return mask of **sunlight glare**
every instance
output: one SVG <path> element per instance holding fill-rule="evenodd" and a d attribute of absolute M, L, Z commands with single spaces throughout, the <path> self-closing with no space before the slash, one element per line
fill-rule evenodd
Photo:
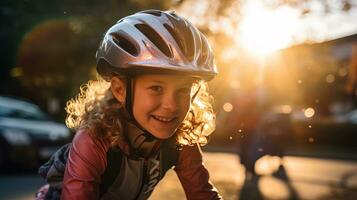
<path fill-rule="evenodd" d="M 288 185 L 282 180 L 273 176 L 265 176 L 261 178 L 258 183 L 258 187 L 264 197 L 269 197 L 269 199 L 290 199 L 291 197 L 290 191 Z"/>
<path fill-rule="evenodd" d="M 266 155 L 256 161 L 255 168 L 256 173 L 260 175 L 268 175 L 273 173 L 277 171 L 281 163 L 281 161 L 280 157 L 276 156 L 270 156 Z"/>
<path fill-rule="evenodd" d="M 297 27 L 295 26 L 298 22 L 298 16 L 296 12 L 292 9 L 288 7 L 283 7 L 279 9 L 275 10 L 270 10 L 255 2 L 246 5 L 243 16 L 244 16 L 239 27 L 241 32 L 240 36 L 239 41 L 249 52 L 257 56 L 265 56 L 287 46 L 292 43 L 292 37 Z"/>

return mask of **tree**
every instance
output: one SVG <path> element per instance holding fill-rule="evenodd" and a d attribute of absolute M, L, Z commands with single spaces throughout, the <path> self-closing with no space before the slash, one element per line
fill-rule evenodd
<path fill-rule="evenodd" d="M 77 93 L 80 85 L 84 83 L 89 79 L 95 77 L 95 53 L 104 32 L 121 17 L 131 14 L 139 10 L 148 8 L 154 6 L 158 9 L 170 6 L 166 1 L 149 1 L 145 3 L 141 1 L 129 0 L 111 0 L 107 2 L 91 0 L 67 0 L 59 2 L 47 3 L 49 2 L 41 0 L 36 2 L 22 1 L 13 1 L 3 2 L 1 13 L 5 12 L 8 13 L 3 20 L 9 20 L 15 25 L 6 27 L 7 32 L 1 35 L 2 40 L 10 41 L 5 49 L 14 49 L 8 53 L 12 56 L 5 54 L 8 59 L 4 71 L 2 81 L 8 81 L 1 84 L 2 91 L 7 91 L 7 94 L 18 95 L 29 99 L 39 104 L 45 109 L 50 99 L 55 98 L 60 100 L 60 107 L 64 107 L 66 101 Z M 8 78 L 20 83 L 22 87 L 9 90 Z M 64 110 L 62 108 L 58 118 L 64 117 Z"/>

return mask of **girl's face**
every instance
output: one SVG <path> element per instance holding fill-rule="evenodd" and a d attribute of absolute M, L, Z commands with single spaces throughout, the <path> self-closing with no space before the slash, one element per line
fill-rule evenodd
<path fill-rule="evenodd" d="M 156 137 L 162 139 L 166 139 L 172 136 L 185 117 L 190 107 L 191 97 L 190 95 L 193 82 L 193 79 L 187 77 L 175 75 L 142 75 L 134 79 L 134 91 L 133 114 L 137 122 L 145 129 L 151 133 Z"/>

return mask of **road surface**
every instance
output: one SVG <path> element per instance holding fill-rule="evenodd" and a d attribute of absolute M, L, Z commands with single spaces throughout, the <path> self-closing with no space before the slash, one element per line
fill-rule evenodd
<path fill-rule="evenodd" d="M 327 199 L 348 199 L 353 200 L 357 199 L 357 162 L 353 161 L 326 159 L 288 156 L 281 160 L 275 157 L 265 157 L 258 161 L 256 168 L 259 176 L 254 176 L 250 174 L 246 174 L 243 166 L 239 164 L 239 157 L 230 153 L 217 153 L 207 152 L 204 156 L 205 163 L 210 172 L 212 181 L 226 200 L 229 199 L 240 200 L 263 199 L 310 199 L 314 200 Z M 15 174 L 7 174 L 3 172 L 0 177 L 0 199 L 27 200 L 33 199 L 34 194 L 37 188 L 45 182 L 39 176 L 33 173 Z M 174 199 L 185 199 L 183 191 L 174 172 L 171 170 L 159 184 L 150 199 L 155 200 Z M 279 163 L 283 164 L 279 168 Z"/>

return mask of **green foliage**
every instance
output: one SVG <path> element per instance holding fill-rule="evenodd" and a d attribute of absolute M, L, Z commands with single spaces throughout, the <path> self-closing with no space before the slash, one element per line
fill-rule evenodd
<path fill-rule="evenodd" d="M 95 76 L 95 52 L 105 31 L 118 20 L 123 17 L 143 9 L 153 8 L 160 9 L 164 9 L 170 6 L 166 1 L 150 1 L 116 0 L 103 1 L 97 0 L 77 0 L 49 1 L 41 0 L 33 1 L 25 0 L 23 1 L 2 1 L 0 13 L 2 23 L 1 28 L 6 31 L 2 33 L 1 40 L 6 41 L 3 47 L 6 58 L 1 64 L 2 80 L 7 80 L 11 79 L 20 83 L 20 88 L 16 88 L 6 83 L 1 83 L 1 91 L 10 91 L 9 94 L 17 94 L 11 91 L 20 91 L 21 96 L 25 97 L 39 103 L 42 107 L 46 107 L 47 100 L 51 98 L 59 98 L 62 107 L 67 100 L 78 92 L 79 86 Z M 16 70 L 16 76 L 13 75 Z"/>

